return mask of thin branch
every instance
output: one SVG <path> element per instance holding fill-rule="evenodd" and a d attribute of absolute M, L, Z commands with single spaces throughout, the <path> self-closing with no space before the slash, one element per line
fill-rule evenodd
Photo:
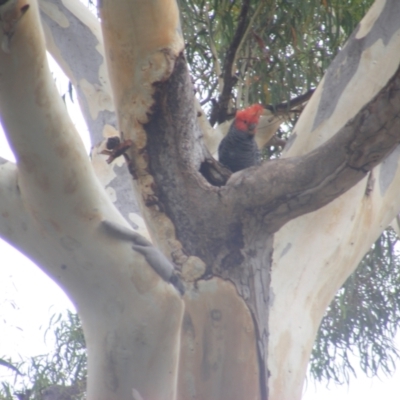
<path fill-rule="evenodd" d="M 302 105 L 308 101 L 314 93 L 315 89 L 313 88 L 303 94 L 292 99 L 287 102 L 280 103 L 275 105 L 267 105 L 263 107 L 277 115 L 282 115 L 297 111 L 298 110 L 293 110 L 298 106 Z M 226 120 L 230 120 L 234 118 L 237 110 L 232 110 L 234 111 L 226 114 Z"/>
<path fill-rule="evenodd" d="M 269 59 L 270 55 L 269 50 L 268 50 L 266 45 L 260 36 L 253 30 L 252 33 L 259 48 L 262 53 L 267 64 L 269 64 Z"/>
<path fill-rule="evenodd" d="M 235 34 L 231 43 L 227 51 L 223 67 L 223 89 L 221 94 L 219 97 L 218 102 L 214 103 L 210 118 L 210 122 L 212 126 L 218 121 L 220 123 L 225 122 L 227 113 L 228 106 L 231 96 L 232 89 L 237 80 L 232 73 L 233 67 L 238 49 L 241 44 L 243 36 L 245 35 L 248 24 L 247 19 L 250 7 L 250 0 L 244 0 L 241 9 Z"/>
<path fill-rule="evenodd" d="M 309 90 L 305 93 L 292 99 L 287 102 L 280 103 L 276 105 L 266 105 L 265 108 L 275 113 L 276 114 L 280 114 L 284 113 L 285 114 L 292 110 L 296 107 L 301 105 L 308 101 L 314 93 L 315 89 L 314 88 Z"/>
<path fill-rule="evenodd" d="M 233 76 L 234 72 L 234 67 L 237 61 L 238 55 L 247 37 L 256 18 L 264 5 L 264 1 L 260 1 L 256 10 L 253 14 L 251 18 L 249 23 L 247 25 L 246 31 L 245 31 L 239 44 L 236 51 L 234 60 L 232 64 L 232 70 L 231 72 Z"/>
<path fill-rule="evenodd" d="M 213 63 L 218 82 L 219 90 L 218 88 L 219 93 L 222 93 L 224 82 L 222 78 L 222 74 L 221 67 L 218 57 L 218 54 L 213 37 L 211 25 L 210 20 L 208 20 L 209 40 L 210 48 L 211 54 L 212 52 Z"/>
<path fill-rule="evenodd" d="M 208 103 L 212 99 L 212 95 L 214 92 L 217 86 L 217 82 L 214 82 L 208 92 L 209 92 L 206 98 L 200 101 L 200 105 L 203 106 Z"/>

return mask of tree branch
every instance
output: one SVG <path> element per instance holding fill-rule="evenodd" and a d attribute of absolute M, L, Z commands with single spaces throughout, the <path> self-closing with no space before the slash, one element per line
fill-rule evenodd
<path fill-rule="evenodd" d="M 270 310 L 270 324 L 275 327 L 271 332 L 269 346 L 271 361 L 269 365 L 271 394 L 273 398 L 293 398 L 292 388 L 298 386 L 297 393 L 301 398 L 301 387 L 291 371 L 306 371 L 313 340 L 316 334 L 320 320 L 335 293 L 354 270 L 377 237 L 399 211 L 400 201 L 398 194 L 400 182 L 400 169 L 398 163 L 400 151 L 398 146 L 373 172 L 376 182 L 371 193 L 366 195 L 367 180 L 364 179 L 344 194 L 317 211 L 299 217 L 286 223 L 274 236 L 274 265 L 271 272 L 271 289 L 274 294 L 274 305 Z M 376 3 L 360 23 L 333 62 L 298 120 L 291 139 L 285 148 L 284 158 L 300 156 L 310 152 L 332 137 L 385 87 L 400 65 L 400 39 L 398 35 L 400 4 L 397 0 L 389 0 L 383 3 Z M 299 336 L 305 337 L 307 328 L 310 340 L 302 357 L 296 359 L 298 351 L 296 340 Z M 281 346 L 282 335 L 287 335 L 289 346 Z M 312 314 L 302 315 L 303 309 L 313 309 Z M 281 310 L 288 310 L 283 321 Z M 296 356 L 286 357 L 289 351 Z"/>
<path fill-rule="evenodd" d="M 47 65 L 45 45 L 36 2 L 30 2 L 28 9 L 19 2 L 10 1 L 0 7 L 0 40 L 6 46 L 0 50 L 0 106 L 2 123 L 18 163 L 18 186 L 22 202 L 30 216 L 29 243 L 22 250 L 26 253 L 65 290 L 76 305 L 82 319 L 88 346 L 88 362 L 90 373 L 88 388 L 88 399 L 130 398 L 133 386 L 146 398 L 162 398 L 165 393 L 174 393 L 176 388 L 179 342 L 183 305 L 178 292 L 155 273 L 142 255 L 133 251 L 129 243 L 113 239 L 100 226 L 103 219 L 126 224 L 107 196 L 94 174 L 78 134 L 69 118 L 64 104 L 58 93 Z M 139 350 L 131 343 L 142 340 L 139 336 L 146 338 L 147 345 Z M 155 369 L 152 364 L 156 358 L 158 363 Z M 152 365 L 148 369 L 142 365 Z"/>
<path fill-rule="evenodd" d="M 315 91 L 315 89 L 311 89 L 307 91 L 307 92 L 292 99 L 287 102 L 280 103 L 275 105 L 266 105 L 265 108 L 275 113 L 280 114 L 287 114 L 294 109 L 294 108 L 304 104 L 305 103 L 309 100 Z"/>
<path fill-rule="evenodd" d="M 400 67 L 393 77 L 378 95 L 374 98 L 330 140 L 307 155 L 267 162 L 260 167 L 245 170 L 233 175 L 226 185 L 227 194 L 236 204 L 239 213 L 246 209 L 254 209 L 258 218 L 262 218 L 266 228 L 271 233 L 276 231 L 289 220 L 322 207 L 352 187 L 387 156 L 400 143 Z"/>
<path fill-rule="evenodd" d="M 132 188 L 128 171 L 125 164 L 121 168 L 119 163 L 107 164 L 104 156 L 100 155 L 99 147 L 107 137 L 119 135 L 109 79 L 106 68 L 102 35 L 100 24 L 93 14 L 78 0 L 72 0 L 67 3 L 60 0 L 52 0 L 50 1 L 39 1 L 42 23 L 44 27 L 47 49 L 57 62 L 75 88 L 82 113 L 88 128 L 93 146 L 92 155 L 92 164 L 100 181 L 112 191 L 114 203 L 127 220 L 132 223 L 131 217 L 133 212 L 140 219 L 138 206 Z M 60 24 L 49 8 L 49 3 L 58 9 L 68 23 Z M 121 163 L 125 160 L 121 157 Z"/>
<path fill-rule="evenodd" d="M 117 134 L 116 120 L 110 84 L 106 69 L 103 42 L 100 24 L 94 15 L 78 0 L 70 0 L 67 7 L 61 0 L 51 0 L 49 1 L 39 1 L 40 13 L 46 39 L 46 47 L 75 88 L 82 113 L 91 135 L 92 143 L 96 144 L 104 139 L 103 134 L 104 125 L 108 124 L 115 129 Z M 52 11 L 51 7 L 55 7 L 62 16 L 67 22 L 60 24 Z"/>
<path fill-rule="evenodd" d="M 234 36 L 226 54 L 223 66 L 223 88 L 217 102 L 214 103 L 211 113 L 210 120 L 211 127 L 217 122 L 222 124 L 227 118 L 227 113 L 232 90 L 237 80 L 233 74 L 234 61 L 235 61 L 237 52 L 243 37 L 245 34 L 248 23 L 247 22 L 250 5 L 250 0 L 243 0 L 242 6 L 240 12 L 236 29 Z"/>

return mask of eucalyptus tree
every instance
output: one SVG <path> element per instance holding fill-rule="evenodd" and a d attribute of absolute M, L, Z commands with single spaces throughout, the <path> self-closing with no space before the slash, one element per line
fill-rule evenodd
<path fill-rule="evenodd" d="M 100 22 L 78 1 L 39 1 L 40 11 L 36 1 L 1 1 L 0 104 L 1 120 L 18 162 L 0 165 L 0 232 L 3 237 L 30 257 L 65 290 L 76 306 L 82 322 L 88 353 L 88 399 L 244 399 L 300 399 L 308 362 L 323 314 L 334 296 L 385 227 L 391 223 L 400 207 L 397 191 L 399 185 L 398 158 L 400 95 L 400 5 L 396 0 L 376 1 L 320 79 L 320 73 L 350 25 L 345 3 L 335 8 L 327 1 L 300 6 L 303 2 L 240 1 L 186 2 L 165 1 L 103 0 L 99 7 Z M 282 146 L 286 123 L 275 138 L 282 123 L 300 116 L 279 159 L 272 150 L 273 159 L 231 175 L 212 156 L 234 110 L 253 102 L 262 102 L 267 108 L 259 130 L 259 145 Z M 46 63 L 46 48 L 52 53 L 78 91 L 80 104 L 95 145 L 90 160 L 55 88 Z"/>

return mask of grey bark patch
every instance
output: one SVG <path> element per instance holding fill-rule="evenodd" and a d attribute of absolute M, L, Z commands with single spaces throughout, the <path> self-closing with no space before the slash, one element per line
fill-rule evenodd
<path fill-rule="evenodd" d="M 174 272 L 174 266 L 162 252 L 154 246 L 144 237 L 132 230 L 111 221 L 104 220 L 102 223 L 103 228 L 116 239 L 129 241 L 133 244 L 131 246 L 133 250 L 143 255 L 147 262 L 162 279 L 174 285 L 181 295 L 185 294 L 185 289 L 183 284 L 179 277 Z"/>
<path fill-rule="evenodd" d="M 194 338 L 196 337 L 195 330 L 193 323 L 193 322 L 189 313 L 185 312 L 183 319 L 182 326 L 183 332 L 186 334 L 190 334 L 190 336 Z"/>
<path fill-rule="evenodd" d="M 201 363 L 201 375 L 203 380 L 205 381 L 209 380 L 211 375 L 218 367 L 217 361 L 213 360 L 212 355 L 213 350 L 211 344 L 211 333 L 205 330 L 203 337 L 203 342 L 202 347 L 203 351 Z"/>
<path fill-rule="evenodd" d="M 119 385 L 119 380 L 116 372 L 116 368 L 117 364 L 116 359 L 117 358 L 113 351 L 109 351 L 107 352 L 106 363 L 106 368 L 108 373 L 105 376 L 105 385 L 110 391 L 114 393 L 118 391 Z"/>
<path fill-rule="evenodd" d="M 129 219 L 129 213 L 132 212 L 136 213 L 140 215 L 140 211 L 137 200 L 133 194 L 131 182 L 131 177 L 130 175 L 125 161 L 121 167 L 117 165 L 114 166 L 114 170 L 117 176 L 121 181 L 129 183 L 125 185 L 119 185 L 118 188 L 117 199 L 119 209 L 124 208 L 119 206 L 120 205 L 130 205 L 121 211 L 125 217 L 129 221 L 131 225 L 135 225 Z M 114 183 L 110 186 L 115 189 Z"/>
<path fill-rule="evenodd" d="M 350 37 L 346 46 L 335 58 L 331 65 L 328 69 L 326 74 L 321 97 L 313 126 L 313 130 L 325 120 L 329 119 L 333 113 L 339 101 L 344 90 L 357 71 L 360 61 L 362 53 L 380 39 L 386 45 L 399 28 L 400 14 L 400 2 L 397 0 L 388 0 L 374 25 L 365 37 L 358 39 L 355 38 L 359 30 L 359 26 Z"/>
<path fill-rule="evenodd" d="M 269 305 L 271 308 L 274 304 L 275 296 L 275 294 L 272 287 L 270 287 L 269 292 Z"/>
<path fill-rule="evenodd" d="M 229 252 L 221 261 L 221 265 L 222 269 L 226 271 L 235 268 L 239 267 L 243 262 L 245 258 L 241 251 L 244 247 L 244 241 L 243 228 L 241 224 L 230 224 L 229 233 L 226 242 L 227 248 Z"/>
<path fill-rule="evenodd" d="M 65 29 L 48 16 L 41 10 L 41 18 L 51 31 L 54 42 L 66 59 L 68 58 L 70 67 L 76 80 L 76 90 L 80 106 L 89 130 L 92 145 L 103 141 L 103 129 L 106 124 L 111 126 L 117 129 L 117 120 L 115 112 L 110 111 L 105 109 L 99 110 L 96 116 L 92 116 L 91 112 L 86 96 L 79 83 L 82 79 L 88 81 L 94 88 L 98 88 L 103 91 L 103 82 L 100 80 L 98 71 L 105 61 L 100 53 L 97 49 L 99 44 L 96 38 L 89 28 L 85 25 L 73 14 L 66 8 L 61 0 L 53 0 L 52 4 L 58 8 L 68 20 L 69 26 Z M 115 171 L 117 175 L 109 185 L 117 192 L 117 199 L 115 204 L 127 221 L 130 221 L 129 217 L 129 213 L 134 212 L 139 214 L 139 208 L 134 194 L 132 190 L 131 179 L 125 163 L 121 168 L 115 167 Z"/>
<path fill-rule="evenodd" d="M 291 243 L 288 243 L 282 251 L 280 255 L 280 259 L 281 258 L 286 255 L 289 251 L 291 249 L 292 245 Z"/>
<path fill-rule="evenodd" d="M 223 258 L 221 262 L 221 266 L 222 270 L 227 271 L 233 268 L 241 265 L 244 260 L 244 257 L 240 251 L 240 249 L 234 249 Z"/>
<path fill-rule="evenodd" d="M 367 183 L 365 191 L 365 196 L 371 196 L 369 195 L 373 192 L 375 185 L 375 181 L 374 170 L 372 170 L 369 174 L 367 179 Z"/>
<path fill-rule="evenodd" d="M 211 319 L 215 321 L 220 321 L 222 318 L 222 314 L 221 310 L 217 309 L 212 309 L 210 315 L 211 315 Z"/>
<path fill-rule="evenodd" d="M 400 146 L 397 146 L 393 152 L 382 162 L 380 171 L 379 180 L 380 193 L 383 196 L 395 177 L 397 171 L 400 154 Z"/>
<path fill-rule="evenodd" d="M 93 120 L 90 111 L 90 107 L 79 83 L 83 79 L 87 80 L 93 86 L 101 88 L 103 84 L 99 79 L 98 71 L 104 62 L 103 58 L 97 49 L 99 44 L 96 38 L 84 24 L 64 6 L 61 0 L 57 0 L 52 3 L 62 11 L 63 15 L 67 17 L 69 25 L 68 28 L 63 28 L 59 24 L 49 17 L 42 10 L 41 15 L 41 19 L 51 30 L 54 42 L 63 55 L 68 55 L 69 65 L 73 72 L 77 85 L 76 89 L 80 105 L 89 129 L 92 143 L 100 142 L 103 138 L 102 134 L 105 123 L 117 128 L 116 113 L 106 110 L 101 110 Z"/>

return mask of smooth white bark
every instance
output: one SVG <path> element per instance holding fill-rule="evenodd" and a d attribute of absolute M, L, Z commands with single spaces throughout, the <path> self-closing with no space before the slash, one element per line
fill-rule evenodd
<path fill-rule="evenodd" d="M 387 227 L 400 210 L 400 200 L 398 193 L 400 182 L 400 172 L 398 165 L 400 150 L 396 149 L 379 167 L 375 168 L 369 182 L 365 179 L 339 198 L 316 212 L 302 216 L 286 224 L 275 236 L 274 255 L 274 266 L 272 272 L 272 286 L 274 301 L 270 316 L 270 341 L 271 399 L 287 400 L 301 397 L 301 391 L 310 353 L 322 316 L 336 292 L 357 266 L 364 255 L 385 227 Z M 332 115 L 313 129 L 324 83 L 323 79 L 301 116 L 294 130 L 298 136 L 284 156 L 288 157 L 305 154 L 327 140 L 362 108 L 388 81 L 400 65 L 400 23 L 397 31 L 386 44 L 379 39 L 363 53 L 356 72 L 343 91 Z M 357 38 L 361 38 L 369 32 L 384 6 L 385 1 L 377 1 L 361 23 Z M 367 185 L 373 189 L 370 193 Z"/>
<path fill-rule="evenodd" d="M 175 394 L 179 351 L 179 336 L 183 307 L 178 294 L 172 286 L 162 281 L 140 255 L 132 250 L 130 244 L 113 239 L 101 227 L 101 220 L 107 219 L 126 224 L 113 205 L 95 176 L 78 134 L 68 116 L 63 102 L 58 94 L 47 65 L 44 38 L 40 25 L 37 5 L 34 0 L 22 16 L 20 3 L 11 2 L 11 10 L 0 7 L 5 48 L 0 53 L 0 105 L 3 125 L 17 160 L 18 173 L 5 171 L 2 177 L 1 204 L 3 216 L 0 220 L 0 230 L 6 234 L 10 219 L 3 214 L 15 215 L 17 205 L 22 204 L 20 217 L 12 220 L 12 226 L 22 219 L 26 226 L 22 237 L 16 228 L 15 245 L 21 244 L 24 252 L 30 257 L 63 288 L 74 303 L 82 319 L 89 352 L 89 376 L 88 399 L 130 398 L 133 387 L 145 398 L 171 399 Z M 7 238 L 14 245 L 12 231 Z"/>

